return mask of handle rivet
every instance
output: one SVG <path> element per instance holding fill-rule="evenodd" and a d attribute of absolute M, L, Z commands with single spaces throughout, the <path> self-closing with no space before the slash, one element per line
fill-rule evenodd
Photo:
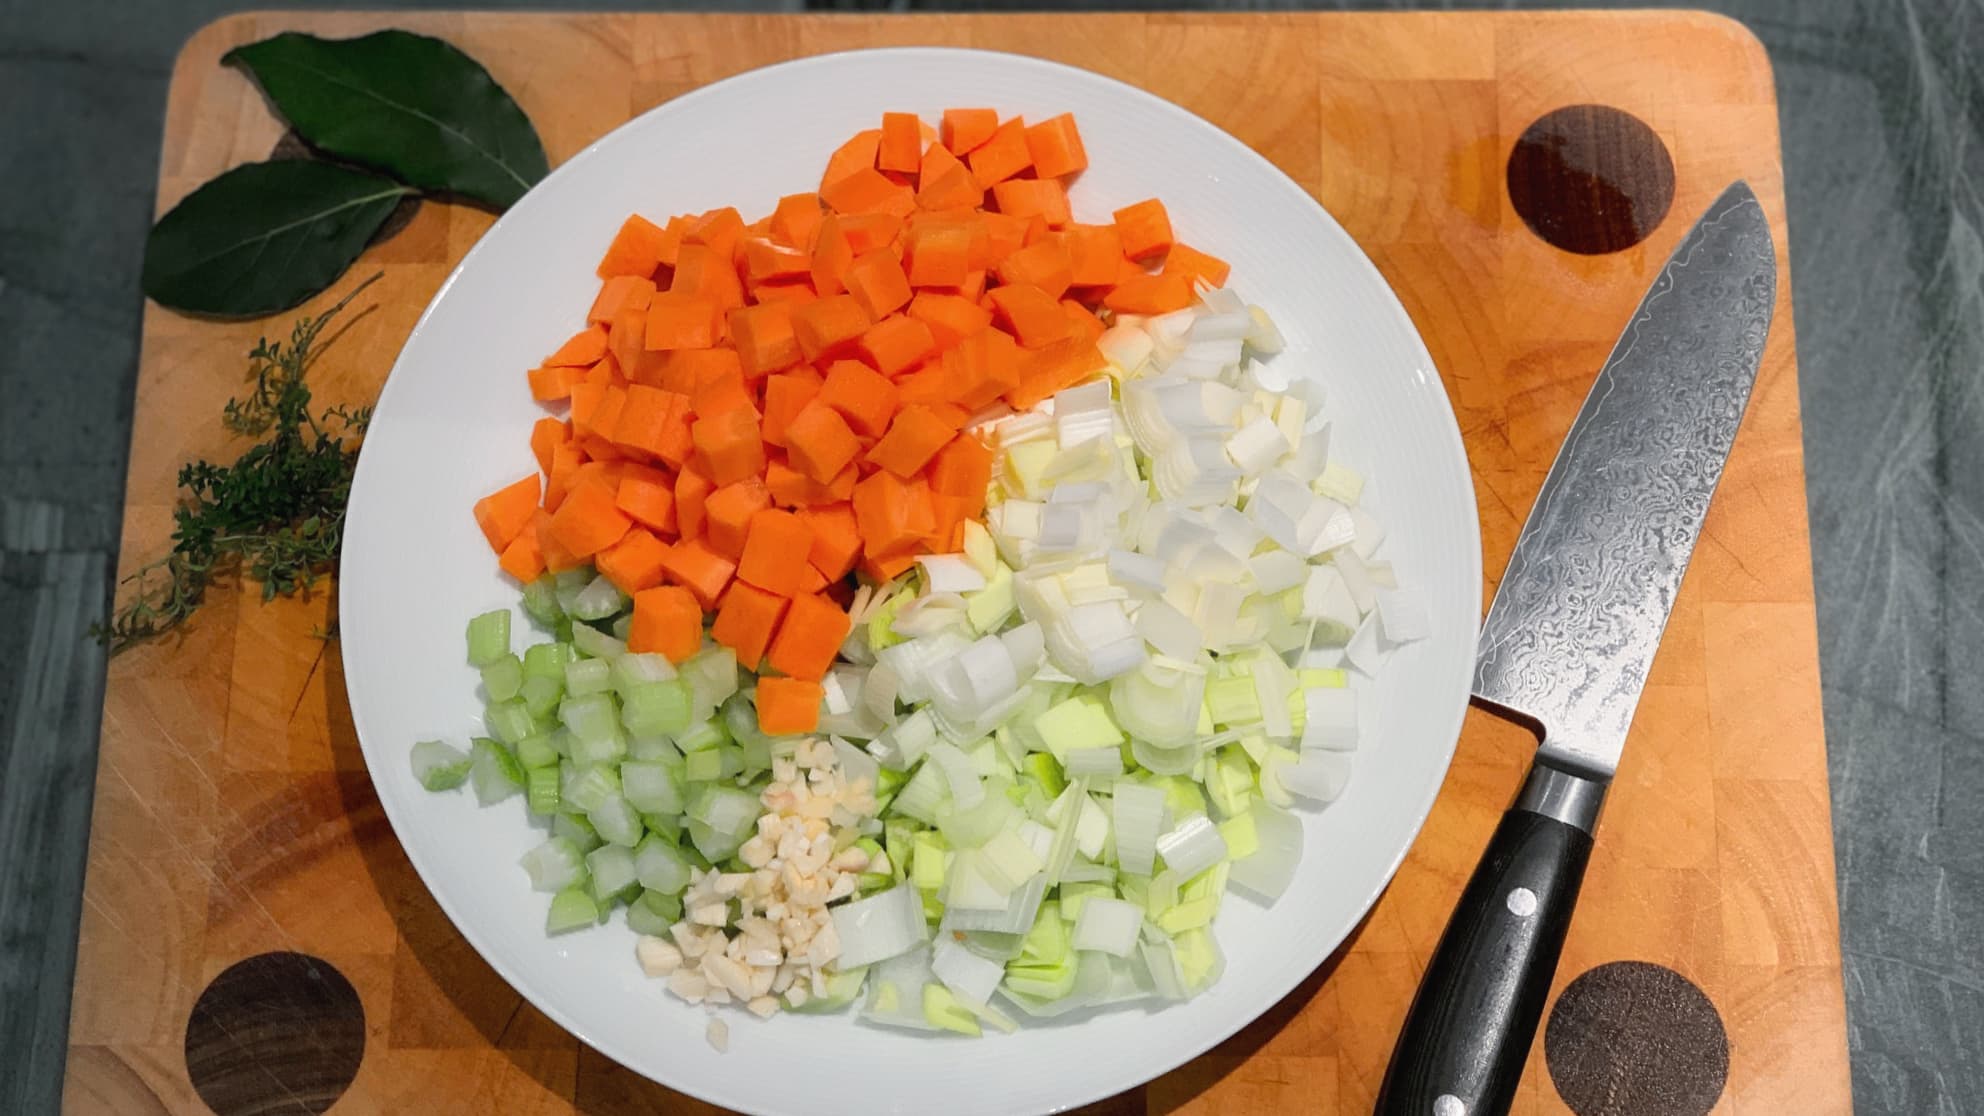
<path fill-rule="evenodd" d="M 1467 1110 L 1466 1104 L 1457 1097 L 1451 1094 L 1443 1094 L 1434 1100 L 1433 1109 L 1433 1116 L 1466 1116 Z"/>
<path fill-rule="evenodd" d="M 1521 918 L 1527 918 L 1534 914 L 1538 905 L 1538 898 L 1533 891 L 1525 887 L 1516 887 L 1506 895 L 1505 904 L 1512 913 Z"/>

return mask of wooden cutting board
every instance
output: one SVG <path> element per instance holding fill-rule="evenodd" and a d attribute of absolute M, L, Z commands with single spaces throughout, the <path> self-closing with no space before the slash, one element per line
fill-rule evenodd
<path fill-rule="evenodd" d="M 1779 307 L 1755 395 L 1638 713 L 1518 1112 L 1843 1114 L 1850 1106 L 1776 110 L 1763 48 L 1735 22 L 1685 13 L 946 16 L 246 15 L 211 24 L 185 46 L 170 90 L 159 193 L 161 211 L 222 169 L 267 156 L 283 130 L 246 78 L 218 63 L 227 48 L 291 28 L 344 37 L 392 24 L 447 38 L 482 60 L 532 117 L 555 164 L 638 112 L 720 77 L 796 56 L 885 44 L 960 44 L 1056 58 L 1137 84 L 1203 115 L 1259 149 L 1314 194 L 1371 255 L 1424 334 L 1455 404 L 1474 468 L 1490 590 L 1596 368 L 1654 273 L 1705 204 L 1734 178 L 1748 178 L 1771 216 L 1780 258 Z M 412 872 L 366 779 L 327 625 L 331 595 L 263 604 L 254 590 L 214 598 L 177 638 L 121 655 L 110 668 L 73 1011 L 65 1107 L 79 1113 L 323 1111 L 488 1113 L 704 1110 L 592 1053 L 519 999 L 456 934 Z M 1392 886 L 1344 948 L 1267 1016 L 1204 1057 L 1095 1111 L 1368 1112 L 1400 1020 L 1457 893 L 1526 766 L 1527 733 L 1473 711 L 1435 811 Z M 288 315 L 245 325 L 199 321 L 147 306 L 123 551 L 127 571 L 166 547 L 178 465 L 234 450 L 217 421 L 258 335 L 288 330 Z M 370 401 L 421 308 L 492 218 L 471 208 L 427 202 L 314 308 L 376 269 L 386 274 L 312 375 L 321 400 Z"/>

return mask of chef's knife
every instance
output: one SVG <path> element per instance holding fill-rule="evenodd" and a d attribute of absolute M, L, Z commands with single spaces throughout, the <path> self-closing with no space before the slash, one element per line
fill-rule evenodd
<path fill-rule="evenodd" d="M 1738 181 L 1712 204 L 1664 266 L 1599 373 L 1536 499 L 1479 636 L 1473 693 L 1481 702 L 1541 726 L 1541 743 L 1521 791 L 1495 831 L 1427 968 L 1398 1041 L 1376 1105 L 1380 1116 L 1497 1116 L 1510 1106 L 1554 972 L 1589 855 L 1600 808 L 1661 635 L 1754 383 L 1775 300 L 1776 266 L 1769 225 L 1749 185 Z"/>

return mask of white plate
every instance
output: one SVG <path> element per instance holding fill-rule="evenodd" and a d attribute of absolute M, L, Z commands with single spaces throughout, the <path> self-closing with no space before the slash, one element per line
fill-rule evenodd
<path fill-rule="evenodd" d="M 715 1103 L 757 1112 L 1019 1113 L 1067 1108 L 1132 1087 L 1202 1052 L 1275 1004 L 1338 946 L 1386 885 L 1425 818 L 1451 758 L 1467 697 L 1479 604 L 1479 538 L 1470 478 L 1455 420 L 1426 349 L 1393 294 L 1353 241 L 1299 186 L 1234 138 L 1166 101 L 1089 72 L 1016 56 L 961 50 L 898 49 L 824 56 L 758 70 L 701 89 L 647 112 L 570 160 L 509 211 L 468 255 L 415 327 L 383 392 L 356 474 L 342 563 L 339 618 L 352 714 L 381 800 L 417 871 L 461 932 L 515 988 L 586 1043 L 645 1075 Z M 729 1053 L 705 1045 L 706 1011 L 673 1001 L 637 971 L 624 922 L 552 940 L 542 934 L 547 897 L 530 892 L 515 859 L 540 838 L 516 800 L 482 811 L 468 794 L 428 795 L 410 775 L 407 747 L 422 738 L 465 739 L 481 731 L 476 675 L 464 662 L 463 628 L 470 615 L 517 602 L 468 512 L 473 500 L 532 468 L 527 432 L 541 412 L 529 399 L 522 374 L 580 324 L 598 286 L 592 269 L 618 224 L 634 210 L 652 218 L 734 204 L 749 217 L 769 212 L 779 195 L 813 189 L 830 150 L 892 109 L 935 115 L 954 105 L 988 105 L 1033 118 L 1074 111 L 1092 163 L 1072 192 L 1077 219 L 1106 222 L 1112 209 L 1155 194 L 1166 203 L 1181 239 L 1231 261 L 1235 288 L 1270 310 L 1289 342 L 1276 366 L 1324 381 L 1335 411 L 1338 452 L 1372 476 L 1400 579 L 1426 594 L 1434 636 L 1395 655 L 1372 690 L 1378 739 L 1365 745 L 1346 795 L 1306 821 L 1307 854 L 1291 890 L 1271 912 L 1233 897 L 1216 927 L 1229 967 L 1214 989 L 1186 1004 L 1105 1013 L 974 1041 L 859 1026 L 850 1016 L 756 1019 L 732 1013 Z"/>

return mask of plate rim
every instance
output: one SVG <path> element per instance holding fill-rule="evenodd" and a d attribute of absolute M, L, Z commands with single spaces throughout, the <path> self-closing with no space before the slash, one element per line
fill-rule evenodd
<path fill-rule="evenodd" d="M 1312 208 L 1348 250 L 1346 254 L 1395 315 L 1410 346 L 1405 356 L 1420 365 L 1433 381 L 1433 395 L 1445 418 L 1438 433 L 1463 471 L 1459 490 L 1467 535 L 1461 548 L 1471 623 L 1478 627 L 1481 605 L 1482 555 L 1478 504 L 1473 487 L 1473 470 L 1453 403 L 1418 326 L 1367 252 L 1324 204 L 1271 160 L 1222 127 L 1174 101 L 1135 84 L 1079 66 L 1008 51 L 933 45 L 857 48 L 796 57 L 748 69 L 702 84 L 627 118 L 568 157 L 485 230 L 437 288 L 403 342 L 376 400 L 375 410 L 388 406 L 408 350 L 421 338 L 459 280 L 504 227 L 531 206 L 532 196 L 565 177 L 581 175 L 607 152 L 632 140 L 638 125 L 653 118 L 692 112 L 700 101 L 739 84 L 765 80 L 770 75 L 845 64 L 856 58 L 964 55 L 999 59 L 1002 63 L 1051 72 L 1149 102 L 1266 173 L 1267 180 Z M 1464 681 L 1442 728 L 1438 770 L 1412 808 L 1411 837 L 1394 852 L 1369 893 L 1359 898 L 1360 913 L 1327 950 L 1295 974 L 1273 999 L 1228 1027 L 1212 1027 L 1185 1044 L 1182 1056 L 1136 1063 L 1138 1069 L 1103 1075 L 1039 1111 L 1060 1112 L 1139 1087 L 1203 1055 L 1281 1003 L 1339 951 L 1365 921 L 1420 838 L 1457 752 L 1471 687 Z M 726 1091 L 664 1079 L 639 1067 L 644 1060 L 596 1037 L 593 1030 L 557 1006 L 531 981 L 521 979 L 504 954 L 487 948 L 483 938 L 430 882 L 434 873 L 415 846 L 401 838 L 401 821 L 391 796 L 376 791 L 383 812 L 422 885 L 458 933 L 512 989 L 576 1039 L 629 1071 L 706 1102 L 747 1113 L 771 1111 Z M 375 761 L 363 715 L 347 682 L 347 703 L 370 780 Z M 362 444 L 347 509 L 359 509 L 371 475 Z M 349 514 L 340 550 L 340 566 L 360 533 L 349 529 L 364 518 Z M 340 613 L 350 583 L 340 576 L 338 587 Z M 340 660 L 351 653 L 348 642 L 339 640 Z M 345 678 L 358 677 L 347 665 Z"/>

